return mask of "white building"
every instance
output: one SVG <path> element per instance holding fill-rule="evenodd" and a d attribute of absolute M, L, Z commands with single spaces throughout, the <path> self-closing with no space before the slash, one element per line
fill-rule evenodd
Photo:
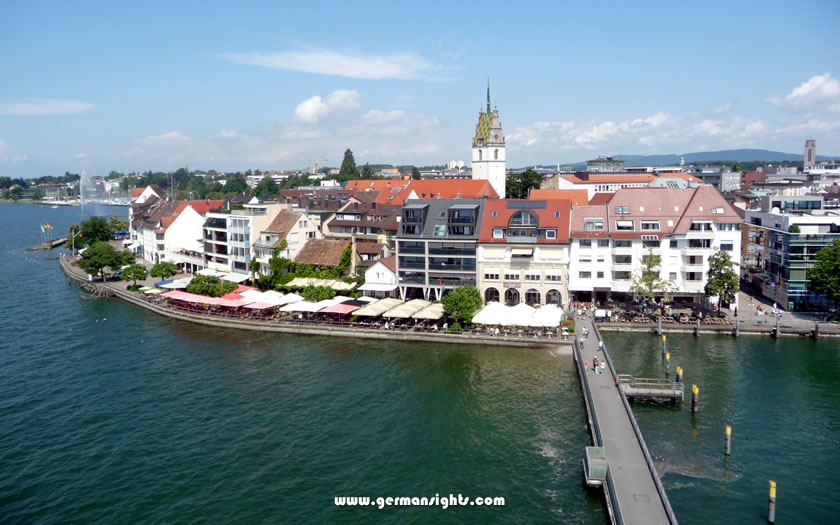
<path fill-rule="evenodd" d="M 569 270 L 569 290 L 574 299 L 583 301 L 604 300 L 617 294 L 629 294 L 634 276 L 641 272 L 646 257 L 651 254 L 661 257 L 660 277 L 674 283 L 675 287 L 671 294 L 676 299 L 700 302 L 707 281 L 708 261 L 715 249 L 728 252 L 736 265 L 740 263 L 741 246 L 740 217 L 715 188 L 706 185 L 693 188 L 676 189 L 664 188 L 630 188 L 617 191 L 606 204 L 573 207 L 571 230 L 571 260 Z"/>
<path fill-rule="evenodd" d="M 471 167 L 473 179 L 479 179 L 488 180 L 500 198 L 506 197 L 506 158 L 505 141 L 497 107 L 491 111 L 489 86 L 488 84 L 487 97 L 487 105 L 486 112 L 480 112 L 472 147 L 472 162 Z"/>
<path fill-rule="evenodd" d="M 254 245 L 254 255 L 260 264 L 260 273 L 266 275 L 271 273 L 269 260 L 274 254 L 274 250 L 279 247 L 284 240 L 286 241 L 286 249 L 278 255 L 282 257 L 294 260 L 297 255 L 309 239 L 322 239 L 323 237 L 317 226 L 305 212 L 279 210 L 266 228 L 259 232 L 259 236 Z"/>
<path fill-rule="evenodd" d="M 189 273 L 194 273 L 204 268 L 202 233 L 206 213 L 222 204 L 221 200 L 215 201 L 203 201 L 181 202 L 175 212 L 161 220 L 165 253 L 164 260 L 175 264 L 179 269 L 183 269 Z"/>
<path fill-rule="evenodd" d="M 358 289 L 364 292 L 366 296 L 380 298 L 397 296 L 397 291 L 396 255 L 386 258 L 380 259 L 365 271 L 365 284 Z"/>

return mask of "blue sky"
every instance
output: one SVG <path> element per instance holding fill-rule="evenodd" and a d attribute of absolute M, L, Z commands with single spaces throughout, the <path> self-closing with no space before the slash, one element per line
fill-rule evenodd
<path fill-rule="evenodd" d="M 498 105 L 507 141 L 509 166 L 578 161 L 600 154 L 654 154 L 751 147 L 800 152 L 806 138 L 816 138 L 818 154 L 840 154 L 840 35 L 831 27 L 840 14 L 839 2 L 554 2 L 408 3 L 282 3 L 144 2 L 131 7 L 114 2 L 3 2 L 0 7 L 0 175 L 32 177 L 86 169 L 89 174 L 182 167 L 229 170 L 294 168 L 310 165 L 302 159 L 318 156 L 337 167 L 347 146 L 353 150 L 358 163 L 437 164 L 470 158 L 470 144 L 489 75 L 493 102 Z"/>

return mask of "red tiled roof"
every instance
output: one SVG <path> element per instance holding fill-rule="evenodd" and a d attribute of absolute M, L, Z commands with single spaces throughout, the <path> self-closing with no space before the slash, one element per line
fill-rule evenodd
<path fill-rule="evenodd" d="M 294 259 L 296 263 L 309 264 L 323 266 L 331 266 L 335 267 L 339 266 L 341 254 L 350 245 L 351 241 L 347 240 L 311 239 L 310 238 Z"/>
<path fill-rule="evenodd" d="M 140 196 L 143 192 L 145 189 L 145 187 L 140 187 L 138 188 L 133 188 L 132 191 L 132 198 L 136 198 Z"/>
<path fill-rule="evenodd" d="M 529 197 L 530 200 L 563 199 L 571 200 L 573 205 L 583 205 L 587 204 L 588 196 L 588 190 L 582 189 L 539 189 L 535 188 L 530 190 Z"/>
<path fill-rule="evenodd" d="M 521 199 L 491 199 L 486 201 L 482 221 L 479 241 L 483 243 L 507 243 L 506 239 L 494 239 L 492 233 L 494 228 L 507 228 L 510 218 L 519 211 L 526 211 L 535 214 L 540 228 L 557 228 L 557 239 L 538 239 L 538 244 L 567 244 L 569 240 L 569 230 L 570 212 L 572 204 L 569 199 L 538 200 L 534 199 L 527 200 Z M 539 202 L 546 203 L 543 209 L 531 208 L 526 209 L 517 207 L 509 208 L 508 203 L 527 202 L 532 203 Z"/>
<path fill-rule="evenodd" d="M 391 257 L 383 258 L 379 259 L 379 262 L 383 263 L 386 267 L 390 269 L 391 271 L 396 272 L 396 256 L 389 256 Z"/>
<path fill-rule="evenodd" d="M 349 180 L 345 189 L 356 191 L 373 191 L 380 192 L 388 189 L 402 187 L 406 186 L 406 181 L 399 179 L 378 179 L 374 180 Z"/>
<path fill-rule="evenodd" d="M 606 205 L 587 205 L 585 206 L 577 206 L 573 208 L 570 225 L 570 236 L 576 238 L 608 238 L 608 217 Z M 604 219 L 605 229 L 597 231 L 589 231 L 585 230 L 585 218 L 599 218 Z"/>
<path fill-rule="evenodd" d="M 439 198 L 443 199 L 462 198 L 489 198 L 493 199 L 500 198 L 488 180 L 477 179 L 429 179 L 425 180 L 409 180 L 404 187 L 398 186 L 380 191 L 375 202 L 381 204 L 390 204 L 402 206 L 413 191 L 419 199 L 434 199 Z"/>
<path fill-rule="evenodd" d="M 605 192 L 603 193 L 597 193 L 589 200 L 588 204 L 593 205 L 600 205 L 607 204 L 615 193 Z"/>

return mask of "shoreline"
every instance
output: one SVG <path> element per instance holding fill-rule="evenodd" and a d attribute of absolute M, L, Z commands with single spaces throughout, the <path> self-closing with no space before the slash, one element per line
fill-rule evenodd
<path fill-rule="evenodd" d="M 73 283 L 92 294 L 104 297 L 115 296 L 125 301 L 165 317 L 208 326 L 256 331 L 318 336 L 328 336 L 399 341 L 515 347 L 520 348 L 549 348 L 563 355 L 572 356 L 572 340 L 513 338 L 486 336 L 478 336 L 470 334 L 424 333 L 408 331 L 395 331 L 373 330 L 365 328 L 317 325 L 310 325 L 288 322 L 254 321 L 208 316 L 165 307 L 147 301 L 137 296 L 136 292 L 128 292 L 108 283 L 92 282 L 81 276 L 80 271 L 69 265 L 67 258 L 59 257 L 59 263 L 67 278 Z"/>

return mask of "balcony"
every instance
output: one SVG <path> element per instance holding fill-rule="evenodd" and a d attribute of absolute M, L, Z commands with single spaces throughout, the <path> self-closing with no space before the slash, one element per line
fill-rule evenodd
<path fill-rule="evenodd" d="M 689 247 L 688 248 L 684 248 L 680 251 L 682 256 L 686 257 L 693 256 L 702 256 L 708 253 L 711 248 Z"/>
<path fill-rule="evenodd" d="M 525 236 L 506 236 L 506 242 L 512 244 L 537 244 L 537 237 Z"/>

